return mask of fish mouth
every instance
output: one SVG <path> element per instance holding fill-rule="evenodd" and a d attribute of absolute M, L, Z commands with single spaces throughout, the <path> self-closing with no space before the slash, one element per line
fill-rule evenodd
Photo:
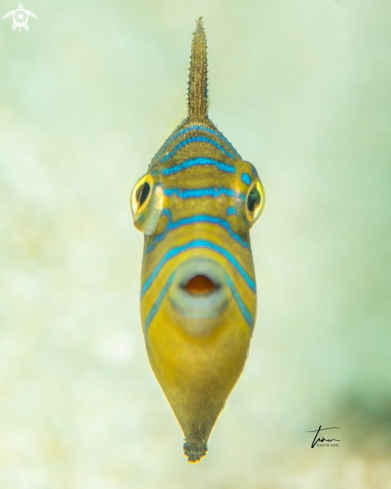
<path fill-rule="evenodd" d="M 174 309 L 183 316 L 190 318 L 212 318 L 221 314 L 227 306 L 231 295 L 231 291 L 227 284 L 225 271 L 222 266 L 213 260 L 204 258 L 193 258 L 182 264 L 175 273 L 174 278 L 169 290 L 169 299 Z"/>
<path fill-rule="evenodd" d="M 206 275 L 199 274 L 192 277 L 187 283 L 184 287 L 185 291 L 189 294 L 197 296 L 206 295 L 210 294 L 216 291 L 216 289 L 220 287 L 219 285 L 215 283 Z"/>

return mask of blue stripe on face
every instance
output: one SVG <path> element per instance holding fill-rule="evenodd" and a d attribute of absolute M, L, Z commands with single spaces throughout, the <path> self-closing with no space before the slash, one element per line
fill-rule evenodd
<path fill-rule="evenodd" d="M 242 301 L 240 296 L 230 278 L 226 273 L 226 279 L 239 308 L 243 316 L 251 329 L 252 331 L 254 323 L 252 316 Z"/>
<path fill-rule="evenodd" d="M 233 206 L 227 208 L 227 216 L 233 215 L 237 215 L 237 213 L 235 207 L 231 207 Z"/>
<path fill-rule="evenodd" d="M 181 219 L 175 222 L 172 222 L 171 212 L 167 209 L 162 210 L 162 215 L 168 216 L 169 221 L 166 228 L 164 232 L 159 235 L 155 237 L 153 244 L 149 245 L 146 250 L 146 254 L 150 252 L 154 248 L 157 243 L 161 241 L 165 238 L 169 231 L 180 228 L 183 225 L 189 225 L 197 223 L 207 223 L 214 224 L 218 225 L 223 228 L 229 233 L 232 238 L 243 246 L 249 249 L 249 243 L 243 240 L 242 240 L 240 236 L 233 232 L 229 224 L 226 220 L 218 218 L 213 216 L 205 215 L 197 215 L 186 218 Z"/>
<path fill-rule="evenodd" d="M 145 332 L 149 327 L 154 317 L 158 311 L 163 300 L 168 290 L 172 283 L 175 276 L 176 271 L 174 271 L 169 278 L 167 282 L 161 291 L 157 299 L 151 309 L 146 319 L 144 328 Z M 226 272 L 225 276 L 227 283 L 231 290 L 233 296 L 243 316 L 252 331 L 254 323 L 253 318 L 241 299 L 241 298 L 229 276 Z"/>
<path fill-rule="evenodd" d="M 182 199 L 200 198 L 205 197 L 210 197 L 214 198 L 224 194 L 230 197 L 242 197 L 242 194 L 235 192 L 231 189 L 219 187 L 211 187 L 207 188 L 184 189 L 180 188 L 164 188 L 163 192 L 165 196 L 171 197 L 175 195 Z"/>
<path fill-rule="evenodd" d="M 142 287 L 141 296 L 143 296 L 146 292 L 164 265 L 166 263 L 172 258 L 182 253 L 191 249 L 202 248 L 206 248 L 216 252 L 223 256 L 233 265 L 243 278 L 250 289 L 256 294 L 256 286 L 254 281 L 249 276 L 234 256 L 225 249 L 217 245 L 210 241 L 204 240 L 195 240 L 171 249 L 160 261 Z"/>
<path fill-rule="evenodd" d="M 169 175 L 174 174 L 191 167 L 194 166 L 212 165 L 216 166 L 218 170 L 223 171 L 229 173 L 235 173 L 235 167 L 218 161 L 213 159 L 200 157 L 191 159 L 185 161 L 180 164 L 170 168 L 163 169 L 162 172 L 163 175 Z"/>
<path fill-rule="evenodd" d="M 229 157 L 234 159 L 234 155 L 233 155 L 224 149 L 224 148 L 214 141 L 208 138 L 202 137 L 193 137 L 195 138 L 190 138 L 185 140 L 180 143 L 169 153 L 163 158 L 159 161 L 162 163 L 170 158 L 181 148 L 185 146 L 194 142 L 202 142 L 210 144 L 214 146 Z"/>
<path fill-rule="evenodd" d="M 192 126 L 182 130 L 168 139 L 156 155 L 155 157 L 157 159 L 167 146 L 174 140 L 180 136 L 190 131 L 197 130 L 206 132 L 211 134 L 219 138 L 227 144 L 228 146 L 237 157 L 240 158 L 240 156 L 230 142 L 220 133 L 208 128 L 197 125 Z"/>
<path fill-rule="evenodd" d="M 241 177 L 242 181 L 247 185 L 250 185 L 251 181 L 251 177 L 246 173 L 243 173 Z"/>
<path fill-rule="evenodd" d="M 158 297 L 150 311 L 146 319 L 144 329 L 147 330 L 153 318 L 157 312 L 160 307 L 161 303 L 169 288 L 174 278 L 175 274 L 175 272 L 173 272 L 170 277 L 166 284 L 161 291 Z"/>

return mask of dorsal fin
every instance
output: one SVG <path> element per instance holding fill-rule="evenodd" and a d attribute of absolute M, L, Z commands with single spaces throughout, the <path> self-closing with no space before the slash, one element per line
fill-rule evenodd
<path fill-rule="evenodd" d="M 194 31 L 191 49 L 191 61 L 188 88 L 188 118 L 207 118 L 207 52 L 206 37 L 202 20 L 202 16 L 197 20 L 196 30 Z"/>

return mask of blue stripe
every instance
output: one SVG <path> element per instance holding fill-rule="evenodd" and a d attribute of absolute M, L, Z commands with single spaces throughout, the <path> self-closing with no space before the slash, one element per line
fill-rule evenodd
<path fill-rule="evenodd" d="M 163 209 L 161 216 L 165 215 L 168 217 L 169 221 L 164 232 L 157 236 L 155 238 L 152 244 L 147 247 L 145 254 L 147 254 L 155 247 L 157 243 L 161 241 L 165 238 L 169 231 L 180 228 L 182 225 L 186 225 L 198 223 L 205 223 L 216 224 L 220 226 L 225 229 L 229 233 L 232 238 L 243 246 L 249 249 L 249 243 L 243 240 L 242 240 L 240 236 L 233 232 L 229 224 L 225 219 L 221 219 L 213 216 L 205 215 L 197 215 L 186 218 L 181 219 L 177 221 L 173 222 L 170 211 L 167 209 Z"/>
<path fill-rule="evenodd" d="M 150 323 L 157 312 L 165 295 L 171 284 L 174 278 L 175 274 L 175 272 L 173 272 L 170 277 L 166 284 L 161 291 L 158 297 L 150 311 L 146 319 L 144 329 L 147 330 L 150 324 Z"/>
<path fill-rule="evenodd" d="M 251 330 L 253 329 L 254 322 L 252 317 L 250 313 L 242 301 L 240 296 L 230 278 L 226 273 L 226 279 L 239 308 L 242 314 L 249 326 L 250 326 Z"/>
<path fill-rule="evenodd" d="M 242 198 L 242 194 L 235 192 L 231 189 L 220 187 L 211 187 L 207 188 L 184 189 L 180 188 L 164 188 L 163 192 L 165 196 L 171 197 L 175 195 L 182 199 L 200 198 L 205 197 L 210 197 L 214 198 L 219 196 L 223 194 L 232 197 L 237 196 Z"/>
<path fill-rule="evenodd" d="M 193 166 L 214 165 L 220 170 L 229 173 L 235 173 L 235 167 L 209 158 L 198 157 L 200 158 L 195 158 L 187 160 L 178 165 L 168 168 L 162 170 L 162 175 L 170 175 L 181 171 L 189 168 Z"/>
<path fill-rule="evenodd" d="M 246 173 L 243 173 L 241 177 L 242 181 L 247 185 L 250 185 L 251 181 L 251 177 Z"/>
<path fill-rule="evenodd" d="M 254 323 L 252 316 L 241 299 L 240 295 L 237 291 L 232 281 L 227 273 L 225 273 L 225 277 L 228 285 L 237 304 L 241 313 L 252 331 Z M 151 309 L 146 319 L 144 328 L 145 332 L 149 327 L 154 317 L 158 311 L 163 300 L 168 290 L 172 283 L 175 276 L 176 271 L 174 271 L 161 291 L 157 299 Z"/>
<path fill-rule="evenodd" d="M 227 208 L 227 216 L 233 215 L 237 215 L 237 213 L 235 207 L 231 207 L 233 206 Z"/>
<path fill-rule="evenodd" d="M 213 250 L 226 258 L 237 270 L 245 281 L 249 288 L 256 294 L 256 286 L 254 281 L 249 276 L 234 256 L 225 249 L 217 245 L 210 241 L 204 240 L 194 240 L 184 245 L 173 248 L 169 251 L 166 254 L 160 261 L 142 287 L 141 296 L 143 296 L 146 292 L 164 265 L 172 258 L 188 250 L 198 248 L 205 248 Z"/>
<path fill-rule="evenodd" d="M 174 140 L 183 134 L 187 133 L 187 132 L 196 130 L 203 131 L 207 132 L 219 138 L 226 143 L 233 152 L 240 158 L 240 156 L 230 142 L 220 133 L 208 128 L 201 126 L 196 125 L 189 127 L 182 130 L 170 137 L 164 144 L 155 156 L 157 159 L 167 146 Z"/>
<path fill-rule="evenodd" d="M 210 144 L 214 146 L 222 152 L 231 158 L 234 158 L 234 155 L 233 155 L 224 149 L 224 148 L 214 141 L 208 138 L 204 137 L 193 137 L 195 138 L 190 138 L 185 140 L 181 142 L 169 153 L 163 158 L 160 161 L 161 163 L 167 160 L 171 157 L 181 148 L 185 146 L 194 142 L 202 142 Z"/>

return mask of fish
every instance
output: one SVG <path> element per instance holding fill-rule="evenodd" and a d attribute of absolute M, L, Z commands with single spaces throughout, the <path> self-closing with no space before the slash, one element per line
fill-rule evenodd
<path fill-rule="evenodd" d="M 149 164 L 147 173 L 138 180 L 131 193 L 130 204 L 135 227 L 144 234 L 140 306 L 142 327 L 150 365 L 182 429 L 185 440 L 182 450 L 190 463 L 197 462 L 206 455 L 208 439 L 218 417 L 243 370 L 248 354 L 256 317 L 256 283 L 249 231 L 262 213 L 265 203 L 265 192 L 255 167 L 243 159 L 228 140 L 208 118 L 207 46 L 203 20 L 201 16 L 197 21 L 191 45 L 191 57 L 188 87 L 188 114 L 160 148 Z"/>

